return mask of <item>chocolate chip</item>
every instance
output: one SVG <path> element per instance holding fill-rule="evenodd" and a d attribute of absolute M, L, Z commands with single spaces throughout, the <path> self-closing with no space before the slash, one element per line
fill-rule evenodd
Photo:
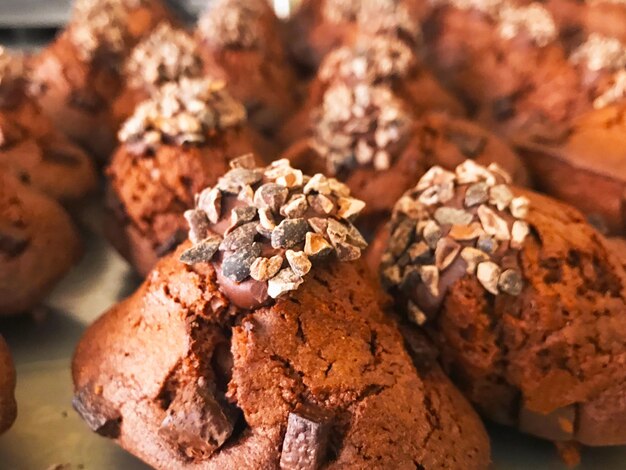
<path fill-rule="evenodd" d="M 70 93 L 69 102 L 70 105 L 84 110 L 91 113 L 96 113 L 106 105 L 105 100 L 94 91 L 87 89 L 75 89 Z"/>
<path fill-rule="evenodd" d="M 100 395 L 96 394 L 94 390 L 90 387 L 83 387 L 77 391 L 73 398 L 72 403 L 73 407 L 81 417 L 87 424 L 91 430 L 102 436 L 114 439 L 119 437 L 122 418 L 120 412 Z"/>
<path fill-rule="evenodd" d="M 232 209 L 231 214 L 231 224 L 228 230 L 231 230 L 253 220 L 257 214 L 257 208 L 250 206 L 244 206 Z"/>
<path fill-rule="evenodd" d="M 222 263 L 222 274 L 232 280 L 240 283 L 250 276 L 250 270 L 253 263 L 261 254 L 261 245 L 258 243 L 253 243 L 250 245 L 243 246 L 225 257 Z"/>
<path fill-rule="evenodd" d="M 393 231 L 388 243 L 388 250 L 393 256 L 398 257 L 407 247 L 411 243 L 415 230 L 415 222 L 410 219 L 406 219 L 399 224 Z"/>
<path fill-rule="evenodd" d="M 425 223 L 422 233 L 423 238 L 430 248 L 435 249 L 438 241 L 442 237 L 442 233 L 441 228 L 435 221 L 431 220 Z"/>
<path fill-rule="evenodd" d="M 291 248 L 304 241 L 309 225 L 305 219 L 301 218 L 295 219 L 285 219 L 272 231 L 271 238 L 271 244 L 273 248 Z"/>
<path fill-rule="evenodd" d="M 464 200 L 465 207 L 471 207 L 477 205 L 482 204 L 488 201 L 489 197 L 489 186 L 484 182 L 480 182 L 472 185 L 467 188 Z"/>
<path fill-rule="evenodd" d="M 80 160 L 77 154 L 78 150 L 68 144 L 64 145 L 60 144 L 51 144 L 44 147 L 42 154 L 42 158 L 44 161 L 68 167 L 76 167 L 80 165 Z"/>
<path fill-rule="evenodd" d="M 198 209 L 194 209 L 185 211 L 184 216 L 189 226 L 189 239 L 195 244 L 206 238 L 209 232 L 209 221 L 205 211 Z"/>
<path fill-rule="evenodd" d="M 485 234 L 485 235 L 479 237 L 477 243 L 477 248 L 487 254 L 494 254 L 498 248 L 498 242 L 494 238 L 490 236 Z"/>
<path fill-rule="evenodd" d="M 459 150 L 465 156 L 469 158 L 474 158 L 481 154 L 486 146 L 487 140 L 484 136 L 470 134 L 457 129 L 449 129 L 446 134 L 446 136 Z"/>
<path fill-rule="evenodd" d="M 461 245 L 450 238 L 446 237 L 439 240 L 436 247 L 435 254 L 436 265 L 438 269 L 442 271 L 452 264 L 458 255 L 461 249 Z"/>
<path fill-rule="evenodd" d="M 488 235 L 492 235 L 498 240 L 510 240 L 510 232 L 506 220 L 501 217 L 493 210 L 486 205 L 480 205 L 477 211 L 477 214 L 484 230 Z"/>
<path fill-rule="evenodd" d="M 268 208 L 277 213 L 286 201 L 289 193 L 288 189 L 276 183 L 268 183 L 259 187 L 256 191 L 254 197 L 254 203 L 259 209 L 264 208 Z"/>
<path fill-rule="evenodd" d="M 327 231 L 328 227 L 328 218 L 321 218 L 315 217 L 308 219 L 308 223 L 313 230 L 318 234 L 325 235 Z"/>
<path fill-rule="evenodd" d="M 250 222 L 236 228 L 228 233 L 224 238 L 220 246 L 220 250 L 225 251 L 234 251 L 250 245 L 252 244 L 257 233 L 257 222 Z"/>
<path fill-rule="evenodd" d="M 250 267 L 250 271 L 252 279 L 263 282 L 265 282 L 274 277 L 280 270 L 283 264 L 283 258 L 277 255 L 270 258 L 260 257 L 255 260 Z"/>
<path fill-rule="evenodd" d="M 435 211 L 434 216 L 435 220 L 441 225 L 468 225 L 473 219 L 473 215 L 468 212 L 464 210 L 450 207 L 440 207 Z"/>
<path fill-rule="evenodd" d="M 280 212 L 283 216 L 290 218 L 300 218 L 304 216 L 309 207 L 306 196 L 303 194 L 297 194 L 290 198 L 290 199 L 285 205 L 281 207 Z"/>
<path fill-rule="evenodd" d="M 308 257 L 305 253 L 301 251 L 287 250 L 285 254 L 288 262 L 292 270 L 297 276 L 303 277 L 312 269 L 312 264 Z"/>
<path fill-rule="evenodd" d="M 159 429 L 159 435 L 175 449 L 190 459 L 202 460 L 207 458 L 220 448 L 232 433 L 234 429 L 234 413 L 219 401 L 212 392 L 194 382 L 194 384 L 183 385 L 178 387 L 174 398 L 167 410 L 166 416 L 161 423 Z"/>
<path fill-rule="evenodd" d="M 29 243 L 29 239 L 24 231 L 16 227 L 9 225 L 4 225 L 0 227 L 0 252 L 5 254 L 10 257 L 15 257 L 24 252 Z"/>
<path fill-rule="evenodd" d="M 501 272 L 501 268 L 493 262 L 489 261 L 478 263 L 476 275 L 479 281 L 486 290 L 494 295 L 498 295 L 498 283 Z"/>
<path fill-rule="evenodd" d="M 513 296 L 517 296 L 521 294 L 523 287 L 523 280 L 520 272 L 514 269 L 506 269 L 500 276 L 498 282 L 498 286 L 501 291 L 508 294 Z"/>
<path fill-rule="evenodd" d="M 254 169 L 256 166 L 254 155 L 255 154 L 249 153 L 233 159 L 228 163 L 231 169 L 239 168 L 250 169 Z"/>
<path fill-rule="evenodd" d="M 322 194 L 318 194 L 316 195 L 311 195 L 307 197 L 308 202 L 311 207 L 315 212 L 319 214 L 326 215 L 331 214 L 335 208 L 334 202 L 328 197 Z"/>
<path fill-rule="evenodd" d="M 214 224 L 218 222 L 221 216 L 221 208 L 222 192 L 217 188 L 208 188 L 203 190 L 198 197 L 197 204 L 197 208 L 205 212 L 210 222 Z"/>
<path fill-rule="evenodd" d="M 514 104 L 513 100 L 509 97 L 500 97 L 502 98 L 495 99 L 492 104 L 492 112 L 495 119 L 500 120 L 505 120 L 510 118 L 514 116 L 515 112 Z"/>
<path fill-rule="evenodd" d="M 318 258 L 322 258 L 329 255 L 333 250 L 332 246 L 321 234 L 310 232 L 306 232 L 304 251 L 307 256 L 314 259 Z"/>
<path fill-rule="evenodd" d="M 221 241 L 220 237 L 211 234 L 209 237 L 199 242 L 181 254 L 180 261 L 186 264 L 191 265 L 208 262 L 211 261 L 216 252 L 218 251 Z"/>
<path fill-rule="evenodd" d="M 364 249 L 368 247 L 368 243 L 367 242 L 361 233 L 353 224 L 349 222 L 344 222 L 347 227 L 347 233 L 346 238 L 349 243 L 361 249 Z"/>
<path fill-rule="evenodd" d="M 425 263 L 429 261 L 431 257 L 431 249 L 425 242 L 421 241 L 413 244 L 408 248 L 407 252 L 409 259 L 412 263 Z"/>
<path fill-rule="evenodd" d="M 302 409 L 289 414 L 287 426 L 283 442 L 280 463 L 281 470 L 313 470 L 321 468 L 325 461 L 329 443 L 330 433 L 330 423 L 327 417 L 314 411 Z"/>
<path fill-rule="evenodd" d="M 268 281 L 268 287 L 267 291 L 269 296 L 275 299 L 288 292 L 296 290 L 304 281 L 301 277 L 294 273 L 291 268 L 284 268 L 277 275 Z"/>

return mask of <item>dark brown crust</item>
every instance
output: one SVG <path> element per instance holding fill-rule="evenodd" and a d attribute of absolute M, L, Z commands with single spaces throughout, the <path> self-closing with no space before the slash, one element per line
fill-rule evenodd
<path fill-rule="evenodd" d="M 9 233 L 9 237 L 21 239 L 21 243 L 11 245 L 20 249 L 0 251 L 0 316 L 21 313 L 37 305 L 52 287 L 71 267 L 77 260 L 81 252 L 81 243 L 68 215 L 55 201 L 21 184 L 7 173 L 0 171 L 0 231 Z"/>
<path fill-rule="evenodd" d="M 229 160 L 254 151 L 251 134 L 243 129 L 230 129 L 211 137 L 208 144 L 201 147 L 188 146 L 184 147 L 161 146 L 153 155 L 135 155 L 123 144 L 115 154 L 107 171 L 110 194 L 107 203 L 109 217 L 105 224 L 107 236 L 120 253 L 129 260 L 140 274 L 146 275 L 159 257 L 169 252 L 186 238 L 187 224 L 183 216 L 184 211 L 193 207 L 195 195 L 208 186 L 214 185 L 219 177 L 227 171 Z"/>
<path fill-rule="evenodd" d="M 607 229 L 610 234 L 619 235 L 626 233 L 626 210 L 624 204 L 626 193 L 626 135 L 624 131 L 626 122 L 624 105 L 615 105 L 583 115 L 573 123 L 570 134 L 562 140 L 551 143 L 530 143 L 528 139 L 520 139 L 517 146 L 529 168 L 539 189 L 576 207 L 588 216 L 590 220 Z"/>
<path fill-rule="evenodd" d="M 186 268 L 177 260 L 185 245 L 174 255 L 162 260 L 137 293 L 101 317 L 88 331 L 77 348 L 73 363 L 74 380 L 77 391 L 88 385 L 121 414 L 119 444 L 157 468 L 277 468 L 288 413 L 304 403 L 320 407 L 335 418 L 332 441 L 337 451 L 327 468 L 457 468 L 486 469 L 489 461 L 488 443 L 483 429 L 473 412 L 436 367 L 418 375 L 403 347 L 398 330 L 380 308 L 384 299 L 360 263 L 339 263 L 317 271 L 292 299 L 281 299 L 273 306 L 233 316 L 215 282 L 215 273 L 209 265 Z M 222 448 L 206 460 L 183 457 L 187 454 L 159 437 L 158 428 L 181 383 L 208 383 L 216 383 L 223 396 L 244 415 L 246 426 L 240 421 L 233 435 Z M 231 331 L 232 374 L 215 360 L 219 344 L 228 344 Z M 228 382 L 227 389 L 218 384 Z"/>
<path fill-rule="evenodd" d="M 489 295 L 475 279 L 468 276 L 456 282 L 448 294 L 437 319 L 425 327 L 439 348 L 444 368 L 481 413 L 494 420 L 552 440 L 574 440 L 587 445 L 613 445 L 626 443 L 625 373 L 621 365 L 626 356 L 626 332 L 622 326 L 626 320 L 626 273 L 623 265 L 602 236 L 587 224 L 581 214 L 571 207 L 527 191 L 516 190 L 530 199 L 530 211 L 526 220 L 532 228 L 519 258 L 526 284 L 521 296 Z M 374 249 L 369 260 L 375 266 Z"/>
<path fill-rule="evenodd" d="M 443 113 L 430 113 L 417 121 L 411 138 L 393 158 L 394 163 L 389 170 L 377 171 L 371 168 L 358 168 L 345 177 L 340 177 L 351 189 L 353 196 L 366 202 L 366 206 L 360 219 L 361 225 L 370 230 L 374 230 L 387 219 L 395 203 L 406 190 L 411 189 L 430 166 L 439 165 L 447 169 L 453 169 L 468 158 L 472 158 L 478 163 L 485 165 L 495 162 L 512 175 L 517 184 L 524 185 L 528 183 L 527 174 L 518 158 L 503 141 L 487 131 L 464 119 L 451 117 Z M 307 140 L 301 140 L 285 152 L 285 157 L 290 159 L 294 167 L 302 168 L 305 173 L 327 172 L 323 159 L 309 144 Z M 469 154 L 462 141 L 462 136 L 485 141 L 477 154 Z"/>
<path fill-rule="evenodd" d="M 7 430 L 15 420 L 17 413 L 17 409 L 14 397 L 14 393 L 16 382 L 16 378 L 15 371 L 9 349 L 1 335 L 0 338 L 0 434 Z"/>

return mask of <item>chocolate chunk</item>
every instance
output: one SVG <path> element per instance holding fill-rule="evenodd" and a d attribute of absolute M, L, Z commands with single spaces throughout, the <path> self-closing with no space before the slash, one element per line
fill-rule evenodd
<path fill-rule="evenodd" d="M 185 210 L 184 216 L 188 223 L 190 229 L 189 232 L 189 239 L 195 244 L 206 238 L 209 232 L 209 221 L 205 212 L 199 209 Z"/>
<path fill-rule="evenodd" d="M 256 228 L 258 224 L 255 222 L 250 222 L 236 228 L 225 236 L 220 246 L 220 250 L 227 251 L 234 251 L 240 249 L 253 243 L 257 232 Z"/>
<path fill-rule="evenodd" d="M 84 110 L 91 113 L 96 113 L 105 106 L 105 102 L 102 97 L 92 90 L 84 89 L 75 89 L 70 93 L 69 102 L 70 105 Z"/>
<path fill-rule="evenodd" d="M 305 219 L 301 218 L 295 219 L 285 219 L 272 231 L 271 238 L 271 244 L 273 248 L 291 248 L 304 241 L 309 225 Z"/>
<path fill-rule="evenodd" d="M 488 201 L 489 197 L 489 186 L 484 182 L 480 182 L 472 185 L 468 187 L 465 194 L 464 203 L 466 207 L 471 207 L 477 205 L 482 204 Z"/>
<path fill-rule="evenodd" d="M 290 268 L 284 268 L 277 275 L 268 281 L 268 286 L 267 291 L 269 296 L 273 298 L 277 298 L 286 293 L 292 291 L 297 290 L 300 285 L 305 281 Z"/>
<path fill-rule="evenodd" d="M 211 261 L 220 246 L 221 239 L 217 236 L 211 235 L 190 248 L 181 254 L 180 261 L 186 264 L 190 265 L 207 262 Z"/>
<path fill-rule="evenodd" d="M 505 120 L 510 118 L 514 116 L 515 112 L 514 104 L 513 100 L 509 97 L 502 97 L 493 101 L 492 106 L 492 112 L 495 119 L 501 120 Z"/>
<path fill-rule="evenodd" d="M 77 155 L 77 150 L 68 145 L 56 144 L 46 146 L 42 154 L 42 158 L 44 161 L 68 167 L 79 167 L 80 161 Z"/>
<path fill-rule="evenodd" d="M 74 396 L 72 402 L 73 407 L 90 428 L 93 431 L 102 436 L 115 439 L 119 437 L 122 419 L 121 415 L 117 409 L 100 395 L 96 394 L 90 387 L 82 387 Z"/>
<path fill-rule="evenodd" d="M 487 141 L 486 137 L 478 135 L 472 135 L 456 129 L 451 129 L 447 131 L 446 136 L 452 143 L 456 145 L 460 152 L 465 156 L 469 158 L 475 158 L 483 152 Z"/>
<path fill-rule="evenodd" d="M 237 207 L 231 210 L 231 225 L 229 229 L 230 230 L 233 228 L 238 227 L 244 224 L 253 220 L 257 216 L 257 211 L 255 207 L 249 206 L 242 207 Z"/>
<path fill-rule="evenodd" d="M 176 393 L 159 428 L 159 435 L 180 452 L 188 458 L 199 460 L 207 458 L 223 445 L 233 432 L 235 420 L 231 411 L 220 403 L 211 391 L 194 383 L 177 387 Z"/>
<path fill-rule="evenodd" d="M 20 255 L 26 248 L 28 246 L 29 240 L 25 232 L 13 226 L 8 225 L 4 226 L 0 226 L 0 253 L 3 253 L 10 257 L 15 257 Z"/>
<path fill-rule="evenodd" d="M 289 193 L 288 189 L 276 183 L 268 183 L 259 187 L 254 194 L 254 203 L 259 209 L 264 208 L 268 208 L 275 212 L 279 212 L 280 209 L 286 201 Z"/>
<path fill-rule="evenodd" d="M 258 242 L 253 244 L 239 248 L 234 252 L 224 258 L 222 265 L 222 274 L 232 280 L 238 282 L 244 281 L 250 274 L 250 269 L 253 263 L 261 254 L 261 246 Z"/>
<path fill-rule="evenodd" d="M 282 470 L 297 470 L 319 469 L 325 462 L 328 448 L 330 433 L 330 424 L 328 419 L 315 409 L 302 409 L 295 413 L 290 413 L 283 442 L 280 464 Z"/>
<path fill-rule="evenodd" d="M 406 219 L 397 226 L 393 232 L 388 244 L 388 251 L 394 256 L 399 256 L 407 247 L 411 243 L 413 235 L 415 231 L 415 222 L 410 219 Z"/>

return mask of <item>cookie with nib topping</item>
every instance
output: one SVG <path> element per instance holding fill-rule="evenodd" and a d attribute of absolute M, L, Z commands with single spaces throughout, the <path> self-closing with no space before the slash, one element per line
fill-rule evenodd
<path fill-rule="evenodd" d="M 231 169 L 197 195 L 194 208 L 186 211 L 190 238 L 173 254 L 160 261 L 136 293 L 104 314 L 86 333 L 76 350 L 73 362 L 74 406 L 91 430 L 110 438 L 155 468 L 204 469 L 232 468 L 331 469 L 460 467 L 471 470 L 487 470 L 489 463 L 489 444 L 480 420 L 438 367 L 428 343 L 418 336 L 411 337 L 412 360 L 394 320 L 384 312 L 388 300 L 359 257 L 365 244 L 352 223 L 364 207 L 341 182 L 319 174 L 308 176 L 282 159 L 266 167 L 256 166 L 251 156 L 232 160 Z"/>
<path fill-rule="evenodd" d="M 287 116 L 292 113 L 299 92 L 298 83 L 287 56 L 281 35 L 282 27 L 268 1 L 264 0 L 216 0 L 209 3 L 198 23 L 196 34 L 207 75 L 227 80 L 232 94 L 245 105 L 248 112 L 250 123 L 263 134 L 273 135 Z"/>
<path fill-rule="evenodd" d="M 115 146 L 117 126 L 111 115 L 111 106 L 123 85 L 121 73 L 124 61 L 136 44 L 162 22 L 176 23 L 175 19 L 161 0 L 76 0 L 66 29 L 48 46 L 32 58 L 32 92 L 37 99 L 45 114 L 51 118 L 63 133 L 82 146 L 101 162 L 107 161 Z"/>
<path fill-rule="evenodd" d="M 374 244 L 378 256 L 370 255 L 370 264 L 380 263 L 380 278 L 407 319 L 423 328 L 439 347 L 442 365 L 483 415 L 544 439 L 596 446 L 626 444 L 626 408 L 622 399 L 626 375 L 620 361 L 626 353 L 626 331 L 620 327 L 626 320 L 626 272 L 619 256 L 607 242 L 575 209 L 535 193 L 516 188 L 499 168 L 487 168 L 468 161 L 451 172 L 435 166 L 397 202 L 389 227 Z"/>
<path fill-rule="evenodd" d="M 455 118 L 446 113 L 432 112 L 417 118 L 410 113 L 407 104 L 389 86 L 361 81 L 353 83 L 338 79 L 325 91 L 322 104 L 312 113 L 308 135 L 293 144 L 285 153 L 285 157 L 309 173 L 320 172 L 337 178 L 348 185 L 355 196 L 367 203 L 360 222 L 365 230 L 374 230 L 388 218 L 395 201 L 421 177 L 431 164 L 438 163 L 450 170 L 468 158 L 487 164 L 496 162 L 512 174 L 521 186 L 527 182 L 526 173 L 517 156 L 498 138 L 480 127 L 461 118 Z"/>
<path fill-rule="evenodd" d="M 113 244 L 131 263 L 139 273 L 146 274 L 160 256 L 170 252 L 185 238 L 186 222 L 182 212 L 194 206 L 194 195 L 208 185 L 213 185 L 228 168 L 229 161 L 242 154 L 258 151 L 257 136 L 248 128 L 244 106 L 230 95 L 224 82 L 207 79 L 183 78 L 176 82 L 168 83 L 159 88 L 150 99 L 140 104 L 119 132 L 120 144 L 107 171 L 108 179 L 107 221 L 105 227 L 109 238 Z"/>

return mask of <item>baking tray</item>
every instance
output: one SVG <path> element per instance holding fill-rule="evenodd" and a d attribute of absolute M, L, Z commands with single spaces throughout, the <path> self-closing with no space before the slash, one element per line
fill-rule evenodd
<path fill-rule="evenodd" d="M 101 231 L 101 200 L 95 197 L 79 209 L 76 216 L 85 240 L 85 257 L 57 287 L 41 308 L 27 316 L 0 322 L 0 330 L 6 338 L 13 352 L 18 375 L 17 398 L 19 408 L 17 421 L 8 433 L 0 437 L 0 470 L 106 470 L 113 469 L 134 470 L 149 468 L 108 440 L 90 432 L 71 407 L 72 391 L 70 364 L 73 349 L 86 327 L 111 306 L 134 291 L 140 282 L 127 265 L 103 238 Z M 493 468 L 499 470 L 554 470 L 566 468 L 559 460 L 551 444 L 522 435 L 510 429 L 490 425 L 488 429 L 492 440 Z M 626 447 L 584 449 L 582 470 L 602 469 L 615 470 L 626 468 Z"/>

